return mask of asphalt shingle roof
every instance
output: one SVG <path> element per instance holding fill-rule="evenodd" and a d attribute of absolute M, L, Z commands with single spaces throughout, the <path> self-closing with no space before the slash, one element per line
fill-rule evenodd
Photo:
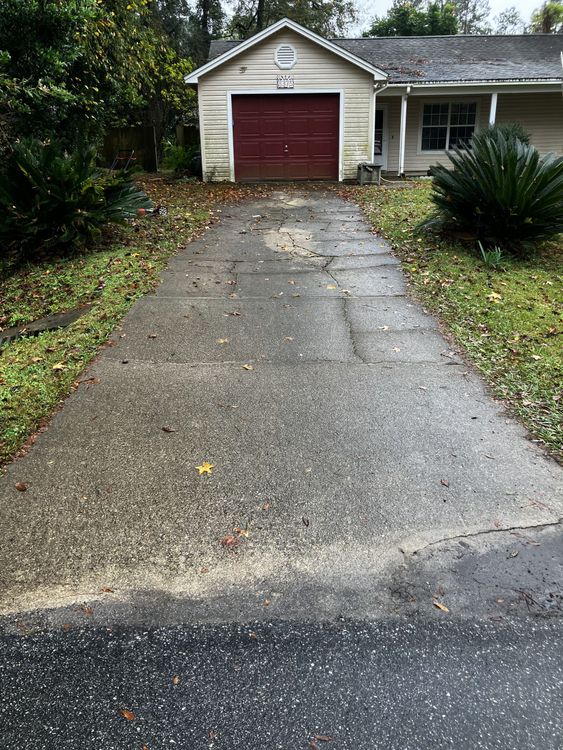
<path fill-rule="evenodd" d="M 561 56 L 563 49 L 563 35 L 477 36 L 389 37 L 349 39 L 332 39 L 334 43 L 388 73 L 390 83 L 408 83 L 474 81 L 541 80 L 563 79 Z M 238 45 L 240 41 L 218 40 L 211 43 L 209 59 L 213 59 Z"/>

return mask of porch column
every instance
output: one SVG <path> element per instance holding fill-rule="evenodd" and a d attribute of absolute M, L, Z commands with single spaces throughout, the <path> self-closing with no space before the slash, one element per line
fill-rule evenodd
<path fill-rule="evenodd" d="M 497 101 L 498 97 L 498 93 L 495 92 L 491 94 L 490 106 L 489 117 L 489 125 L 494 125 L 496 120 Z"/>
<path fill-rule="evenodd" d="M 407 90 L 407 94 L 402 95 L 401 102 L 400 122 L 399 145 L 399 161 L 398 176 L 404 175 L 405 163 L 406 133 L 407 111 L 408 89 Z"/>

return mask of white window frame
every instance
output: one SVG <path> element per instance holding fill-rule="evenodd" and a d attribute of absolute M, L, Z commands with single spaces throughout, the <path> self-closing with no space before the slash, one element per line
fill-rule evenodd
<path fill-rule="evenodd" d="M 448 121 L 446 137 L 446 143 L 449 144 L 451 121 L 451 105 L 460 103 L 467 104 L 476 104 L 474 133 L 479 129 L 480 117 L 480 100 L 476 98 L 465 98 L 445 96 L 440 98 L 426 99 L 420 100 L 419 107 L 419 121 L 417 151 L 417 155 L 445 154 L 449 149 L 427 150 L 422 148 L 422 138 L 424 123 L 424 105 L 441 104 L 447 103 L 449 108 L 448 115 Z"/>

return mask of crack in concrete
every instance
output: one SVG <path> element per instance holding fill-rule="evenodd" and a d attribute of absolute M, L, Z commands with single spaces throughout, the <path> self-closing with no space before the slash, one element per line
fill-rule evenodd
<path fill-rule="evenodd" d="M 343 315 L 349 338 L 351 343 L 352 349 L 353 354 L 358 360 L 364 364 L 369 364 L 366 360 L 360 353 L 358 350 L 358 343 L 356 340 L 349 314 L 348 305 L 348 300 L 346 298 L 342 298 L 343 308 Z"/>
<path fill-rule="evenodd" d="M 403 554 L 407 554 L 413 557 L 430 547 L 462 539 L 470 538 L 501 533 L 509 533 L 515 531 L 524 531 L 534 529 L 542 529 L 560 525 L 563 521 L 563 517 L 559 517 L 556 521 L 534 524 L 530 524 L 522 526 L 514 526 L 503 528 L 496 528 L 467 533 L 468 534 L 459 534 L 451 537 L 447 537 L 433 541 L 409 553 L 403 549 L 399 548 Z"/>

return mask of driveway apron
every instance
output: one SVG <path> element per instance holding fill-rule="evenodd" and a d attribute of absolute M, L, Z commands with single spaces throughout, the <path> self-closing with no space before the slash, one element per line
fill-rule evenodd
<path fill-rule="evenodd" d="M 329 619 L 340 616 L 377 617 L 382 606 L 374 593 L 406 556 L 431 544 L 490 531 L 554 524 L 563 514 L 559 469 L 489 395 L 482 382 L 438 329 L 436 321 L 407 295 L 403 274 L 387 243 L 371 232 L 357 207 L 330 192 L 287 189 L 265 198 L 223 208 L 218 222 L 171 259 L 157 291 L 136 303 L 72 396 L 26 456 L 11 465 L 1 483 L 0 568 L 2 572 L 1 612 L 5 615 L 94 601 L 131 617 L 200 622 L 241 622 L 266 618 Z M 30 485 L 26 493 L 18 493 L 13 485 L 21 481 Z M 212 473 L 197 472 L 206 461 L 213 465 Z"/>

